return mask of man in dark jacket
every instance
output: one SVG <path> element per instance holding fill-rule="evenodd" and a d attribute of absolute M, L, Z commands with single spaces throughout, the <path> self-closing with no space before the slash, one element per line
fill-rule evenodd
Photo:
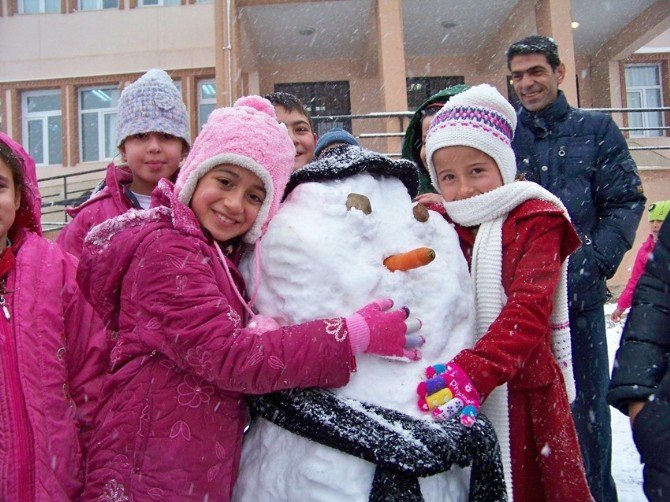
<path fill-rule="evenodd" d="M 644 464 L 644 491 L 649 500 L 653 502 L 670 499 L 670 373 L 669 365 L 670 345 L 670 219 L 666 219 L 659 233 L 658 241 L 635 290 L 632 309 L 628 317 L 616 356 L 608 400 L 611 404 L 630 417 L 634 440 Z"/>
<path fill-rule="evenodd" d="M 644 207 L 645 200 L 635 163 L 631 158 L 623 135 L 608 115 L 572 108 L 558 87 L 565 76 L 565 66 L 560 62 L 556 43 L 548 37 L 531 36 L 512 44 L 507 52 L 507 59 L 515 90 L 523 106 L 518 113 L 518 123 L 513 144 L 518 171 L 558 196 L 565 205 L 582 240 L 582 246 L 570 257 L 568 282 L 573 365 L 578 397 L 573 404 L 573 414 L 590 487 L 596 501 L 617 501 L 617 494 L 611 474 L 611 436 L 610 413 L 606 398 L 609 381 L 609 367 L 603 306 L 606 299 L 606 280 L 614 274 L 625 252 L 631 248 Z"/>

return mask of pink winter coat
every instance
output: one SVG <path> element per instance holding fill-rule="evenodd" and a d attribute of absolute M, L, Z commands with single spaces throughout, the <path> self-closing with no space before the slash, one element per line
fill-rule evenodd
<path fill-rule="evenodd" d="M 15 265 L 7 276 L 5 300 L 9 311 L 9 320 L 0 309 L 0 500 L 41 501 L 64 501 L 75 499 L 81 491 L 83 479 L 82 454 L 75 421 L 81 414 L 88 414 L 86 395 L 96 384 L 89 371 L 87 350 L 89 329 L 94 326 L 91 309 L 81 295 L 76 283 L 76 260 L 51 242 L 41 236 L 40 213 L 41 205 L 33 161 L 21 147 L 1 132 L 0 140 L 11 147 L 24 166 L 25 185 L 22 191 L 21 206 L 10 232 L 13 242 L 21 243 L 15 254 Z M 82 410 L 76 408 L 75 401 L 82 403 Z M 74 380 L 76 390 L 70 391 Z"/>
<path fill-rule="evenodd" d="M 110 163 L 107 167 L 105 179 L 105 187 L 82 205 L 72 209 L 67 210 L 68 216 L 75 218 L 59 232 L 56 242 L 67 252 L 79 257 L 82 249 L 85 237 L 91 228 L 108 219 L 121 215 L 134 207 L 124 192 L 126 185 L 133 181 L 132 174 L 127 168 Z"/>
<path fill-rule="evenodd" d="M 319 320 L 258 335 L 243 329 L 244 310 L 233 288 L 242 288 L 242 280 L 233 263 L 226 261 L 235 284 L 231 284 L 211 239 L 205 236 L 192 210 L 177 201 L 170 182 L 162 179 L 152 197 L 162 205 L 146 211 L 134 211 L 96 227 L 87 238 L 77 276 L 81 289 L 118 337 L 111 359 L 112 372 L 105 384 L 102 406 L 94 423 L 83 499 L 128 500 L 229 500 L 236 477 L 247 410 L 243 394 L 260 394 L 293 387 L 346 385 L 354 365 L 344 319 Z"/>
<path fill-rule="evenodd" d="M 649 235 L 646 241 L 641 246 L 637 253 L 633 268 L 629 279 L 617 302 L 617 308 L 623 311 L 630 307 L 632 303 L 633 294 L 636 286 L 640 278 L 643 273 L 650 255 L 652 253 L 655 243 L 652 235 Z"/>

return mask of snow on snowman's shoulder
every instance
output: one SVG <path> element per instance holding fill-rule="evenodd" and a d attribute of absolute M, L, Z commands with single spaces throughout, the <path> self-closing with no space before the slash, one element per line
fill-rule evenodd
<path fill-rule="evenodd" d="M 104 252 L 114 237 L 125 230 L 135 227 L 162 220 L 171 214 L 171 209 L 164 206 L 147 209 L 132 209 L 114 218 L 109 219 L 93 227 L 89 232 L 86 238 L 86 243 L 91 244 L 98 253 Z"/>

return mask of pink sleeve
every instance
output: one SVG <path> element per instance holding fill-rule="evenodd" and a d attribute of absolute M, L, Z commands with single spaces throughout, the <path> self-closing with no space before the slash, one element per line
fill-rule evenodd
<path fill-rule="evenodd" d="M 622 311 L 628 309 L 632 304 L 632 300 L 635 288 L 640 278 L 643 273 L 650 254 L 653 249 L 653 241 L 645 241 L 638 251 L 630 277 L 617 302 L 617 308 Z"/>
<path fill-rule="evenodd" d="M 66 255 L 63 291 L 63 298 L 65 302 L 64 321 L 68 367 L 68 383 L 71 396 L 76 405 L 76 417 L 80 428 L 85 435 L 90 428 L 101 391 L 102 379 L 107 370 L 112 343 L 108 338 L 103 323 L 81 293 L 75 279 L 76 261 L 73 257 Z"/>
<path fill-rule="evenodd" d="M 148 351 L 157 350 L 182 368 L 201 376 L 222 389 L 255 394 L 296 387 L 318 387 L 341 386 L 348 382 L 354 363 L 344 319 L 319 320 L 263 333 L 242 329 L 241 320 L 230 304 L 215 276 L 216 269 L 198 247 L 203 245 L 198 239 L 175 238 L 173 234 L 162 234 L 140 247 L 128 274 L 133 298 L 121 307 L 134 311 L 135 328 L 129 333 Z"/>

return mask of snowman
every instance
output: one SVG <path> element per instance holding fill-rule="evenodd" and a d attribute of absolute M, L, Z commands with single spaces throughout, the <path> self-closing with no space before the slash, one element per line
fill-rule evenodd
<path fill-rule="evenodd" d="M 412 203 L 419 183 L 414 163 L 392 159 L 357 146 L 343 145 L 326 152 L 323 157 L 293 174 L 283 206 L 271 222 L 256 255 L 243 262 L 241 270 L 255 295 L 255 310 L 285 325 L 350 314 L 376 298 L 392 298 L 396 307 L 405 306 L 422 322 L 421 334 L 425 339 L 421 361 L 412 362 L 362 355 L 357 357 L 357 369 L 347 386 L 327 391 L 296 391 L 287 395 L 293 407 L 311 419 L 300 429 L 307 434 L 298 435 L 299 421 L 286 417 L 282 427 L 263 418 L 254 419 L 245 439 L 234 499 L 239 501 L 260 500 L 368 501 L 374 484 L 385 484 L 375 464 L 361 458 L 360 448 L 348 453 L 320 443 L 320 435 L 329 436 L 331 429 L 342 430 L 351 412 L 357 417 L 369 415 L 367 422 L 388 429 L 412 446 L 411 434 L 390 419 L 375 412 L 376 407 L 400 412 L 415 422 L 421 420 L 426 427 L 438 427 L 417 408 L 416 387 L 426 366 L 451 360 L 461 349 L 474 345 L 474 302 L 471 280 L 453 227 L 440 215 Z M 468 500 L 470 471 L 455 465 L 445 472 L 418 479 L 421 494 L 425 500 L 454 501 Z M 409 269 L 388 267 L 389 259 L 423 247 L 432 250 L 431 262 Z M 354 423 L 350 426 L 363 448 L 380 438 Z M 311 400 L 315 393 L 330 398 L 329 404 Z M 272 420 L 283 413 L 279 410 L 266 414 Z"/>

